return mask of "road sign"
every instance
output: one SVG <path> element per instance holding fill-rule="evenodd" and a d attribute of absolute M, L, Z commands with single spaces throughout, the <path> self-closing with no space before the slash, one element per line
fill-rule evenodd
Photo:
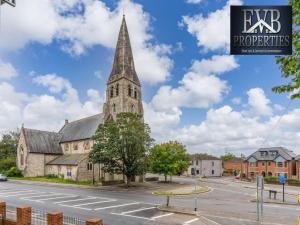
<path fill-rule="evenodd" d="M 286 179 L 285 174 L 280 174 L 279 176 L 279 180 L 280 184 L 285 184 L 286 183 Z"/>
<path fill-rule="evenodd" d="M 6 3 L 14 7 L 16 6 L 16 0 L 0 0 L 1 4 L 1 5 L 5 3 Z"/>

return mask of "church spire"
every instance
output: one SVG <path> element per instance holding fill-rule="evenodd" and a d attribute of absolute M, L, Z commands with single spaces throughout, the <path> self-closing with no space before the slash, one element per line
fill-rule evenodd
<path fill-rule="evenodd" d="M 124 77 L 125 77 L 140 86 L 140 83 L 137 75 L 135 69 L 133 56 L 130 41 L 129 35 L 126 23 L 125 16 L 124 14 L 123 17 L 121 27 L 119 33 L 114 59 L 113 66 L 108 82 L 109 83 L 119 78 Z"/>

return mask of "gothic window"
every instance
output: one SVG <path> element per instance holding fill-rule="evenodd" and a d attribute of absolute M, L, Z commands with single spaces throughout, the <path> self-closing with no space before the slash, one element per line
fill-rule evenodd
<path fill-rule="evenodd" d="M 135 112 L 135 106 L 133 105 L 131 105 L 131 112 Z"/>
<path fill-rule="evenodd" d="M 89 140 L 85 140 L 84 143 L 84 150 L 89 150 L 90 148 L 90 144 Z"/>
<path fill-rule="evenodd" d="M 87 170 L 90 171 L 93 169 L 93 165 L 90 161 L 87 165 Z"/>
<path fill-rule="evenodd" d="M 119 84 L 117 84 L 116 87 L 116 96 L 120 95 L 119 94 Z"/>
<path fill-rule="evenodd" d="M 116 104 L 113 104 L 112 108 L 114 113 L 115 111 L 116 113 Z"/>
<path fill-rule="evenodd" d="M 128 85 L 128 96 L 132 97 L 130 96 L 132 96 L 132 92 L 131 85 Z"/>
<path fill-rule="evenodd" d="M 110 90 L 110 97 L 113 98 L 114 94 L 114 87 L 112 86 Z"/>
<path fill-rule="evenodd" d="M 73 149 L 76 150 L 78 150 L 78 144 L 76 143 L 73 144 Z"/>
<path fill-rule="evenodd" d="M 20 162 L 23 167 L 24 163 L 24 151 L 22 146 L 20 152 L 21 152 L 20 161 Z"/>
<path fill-rule="evenodd" d="M 134 98 L 137 99 L 137 90 L 138 89 L 134 88 Z"/>
<path fill-rule="evenodd" d="M 69 144 L 67 144 L 69 143 L 65 144 L 65 151 L 69 151 Z"/>

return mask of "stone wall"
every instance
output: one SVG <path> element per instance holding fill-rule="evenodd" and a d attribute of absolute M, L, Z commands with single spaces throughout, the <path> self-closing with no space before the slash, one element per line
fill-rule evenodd
<path fill-rule="evenodd" d="M 69 179 L 76 180 L 78 175 L 77 166 L 61 165 L 47 165 L 46 168 L 46 174 L 49 175 L 54 175 L 65 178 L 65 179 Z"/>
<path fill-rule="evenodd" d="M 93 141 L 91 139 L 87 139 L 85 140 L 75 141 L 62 143 L 60 144 L 62 148 L 64 154 L 82 154 L 89 153 L 93 145 Z M 75 145 L 77 145 L 78 149 L 76 151 L 75 149 Z M 88 146 L 88 148 L 85 147 Z"/>

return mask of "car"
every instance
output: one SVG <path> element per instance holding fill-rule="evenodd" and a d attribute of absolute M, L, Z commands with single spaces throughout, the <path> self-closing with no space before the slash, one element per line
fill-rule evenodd
<path fill-rule="evenodd" d="M 0 175 L 0 181 L 7 181 L 7 177 L 5 175 L 1 174 Z"/>

